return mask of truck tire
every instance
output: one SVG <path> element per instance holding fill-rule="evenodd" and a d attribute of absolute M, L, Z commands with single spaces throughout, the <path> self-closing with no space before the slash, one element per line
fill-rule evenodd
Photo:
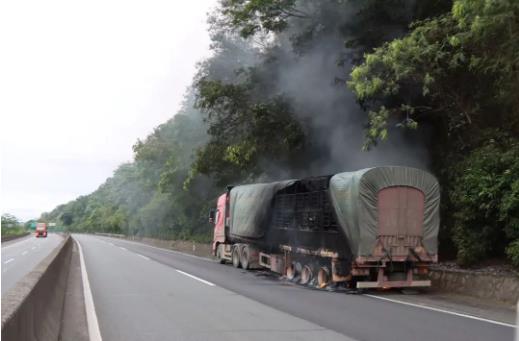
<path fill-rule="evenodd" d="M 248 246 L 246 245 L 242 248 L 241 253 L 240 262 L 243 269 L 247 270 L 249 269 L 250 257 L 250 251 Z"/>
<path fill-rule="evenodd" d="M 232 263 L 235 268 L 239 268 L 240 266 L 240 249 L 237 245 L 233 247 L 232 256 Z"/>
<path fill-rule="evenodd" d="M 300 274 L 300 271 L 301 265 L 296 262 L 292 262 L 291 264 L 287 266 L 286 273 L 286 275 L 287 279 L 292 281 L 296 279 Z M 299 267 L 299 271 L 298 269 Z"/>
<path fill-rule="evenodd" d="M 325 266 L 323 266 L 318 270 L 317 280 L 319 288 L 323 288 L 329 285 L 331 277 L 329 268 Z"/>
<path fill-rule="evenodd" d="M 304 265 L 302 270 L 301 273 L 300 284 L 307 285 L 311 282 L 314 276 L 314 270 L 312 266 L 308 264 L 306 265 Z"/>

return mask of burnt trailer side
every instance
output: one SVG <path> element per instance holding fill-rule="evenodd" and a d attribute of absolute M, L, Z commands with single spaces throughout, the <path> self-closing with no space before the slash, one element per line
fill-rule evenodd
<path fill-rule="evenodd" d="M 300 277 L 303 285 L 314 279 L 322 287 L 332 280 L 336 282 L 346 281 L 350 279 L 352 255 L 347 241 L 338 223 L 329 193 L 329 182 L 332 175 L 327 176 L 313 177 L 299 180 L 277 192 L 274 198 L 272 206 L 272 215 L 267 236 L 267 243 L 272 246 L 272 252 L 283 252 L 286 264 L 286 274 L 289 279 Z"/>

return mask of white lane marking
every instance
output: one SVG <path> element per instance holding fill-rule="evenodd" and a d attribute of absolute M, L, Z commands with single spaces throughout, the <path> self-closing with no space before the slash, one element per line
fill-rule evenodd
<path fill-rule="evenodd" d="M 365 294 L 362 296 L 366 296 L 377 299 L 391 302 L 409 306 L 425 309 L 452 315 L 476 320 L 494 324 L 514 328 L 516 328 L 516 326 L 512 324 L 497 321 L 483 318 L 471 315 L 445 310 L 424 305 L 416 304 L 397 300 L 379 296 L 369 294 Z"/>
<path fill-rule="evenodd" d="M 110 242 L 108 242 L 109 245 L 114 246 L 114 244 Z"/>
<path fill-rule="evenodd" d="M 33 250 L 34 250 L 37 248 L 35 247 L 30 248 Z"/>
<path fill-rule="evenodd" d="M 14 258 L 12 258 L 8 259 L 8 260 L 3 263 L 6 264 L 7 264 L 15 260 Z"/>
<path fill-rule="evenodd" d="M 207 285 L 211 286 L 215 286 L 215 284 L 211 282 L 205 280 L 198 277 L 185 272 L 180 270 L 176 269 L 176 271 L 186 276 L 201 282 Z"/>
<path fill-rule="evenodd" d="M 89 334 L 89 341 L 102 341 L 96 312 L 87 272 L 86 269 L 83 253 L 81 245 L 78 240 L 74 239 L 77 243 L 80 255 L 80 260 L 82 277 L 84 298 L 85 302 L 85 307 L 87 318 L 87 322 Z"/>
<path fill-rule="evenodd" d="M 120 249 L 126 251 L 127 251 L 127 249 L 123 247 L 121 247 L 119 246 Z"/>
<path fill-rule="evenodd" d="M 138 256 L 147 260 L 150 260 L 150 258 L 143 255 L 137 253 L 137 257 Z"/>
<path fill-rule="evenodd" d="M 22 255 L 26 255 L 28 252 L 29 251 L 26 251 L 22 252 Z"/>

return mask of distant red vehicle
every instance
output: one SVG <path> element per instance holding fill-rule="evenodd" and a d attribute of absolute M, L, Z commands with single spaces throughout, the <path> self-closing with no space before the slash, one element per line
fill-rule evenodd
<path fill-rule="evenodd" d="M 47 237 L 47 224 L 45 223 L 38 223 L 36 227 L 36 232 L 35 236 L 38 238 L 39 237 Z"/>

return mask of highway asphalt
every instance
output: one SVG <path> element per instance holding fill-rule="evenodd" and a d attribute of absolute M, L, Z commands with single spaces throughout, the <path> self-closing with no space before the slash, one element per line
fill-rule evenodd
<path fill-rule="evenodd" d="M 94 236 L 74 235 L 82 246 L 96 312 L 103 340 L 225 340 L 338 340 L 478 340 L 513 340 L 514 328 L 510 326 L 382 300 L 368 296 L 313 290 L 285 283 L 263 272 L 250 272 L 219 264 L 210 260 L 119 239 Z"/>
<path fill-rule="evenodd" d="M 62 241 L 62 237 L 56 234 L 50 233 L 47 238 L 37 238 L 32 234 L 26 237 L 1 244 L 1 250 L 2 259 L 1 290 L 2 295 L 17 284 L 19 280 L 32 270 Z"/>
<path fill-rule="evenodd" d="M 56 234 L 51 233 L 45 238 L 36 238 L 33 233 L 24 238 L 18 239 L 2 244 L 2 295 L 15 286 L 18 281 L 36 267 L 64 238 Z"/>
<path fill-rule="evenodd" d="M 345 340 L 343 335 L 261 304 L 208 282 L 200 280 L 176 269 L 150 259 L 143 255 L 104 241 L 94 236 L 74 236 L 80 243 L 83 253 L 102 339 L 107 340 L 264 340 Z"/>

